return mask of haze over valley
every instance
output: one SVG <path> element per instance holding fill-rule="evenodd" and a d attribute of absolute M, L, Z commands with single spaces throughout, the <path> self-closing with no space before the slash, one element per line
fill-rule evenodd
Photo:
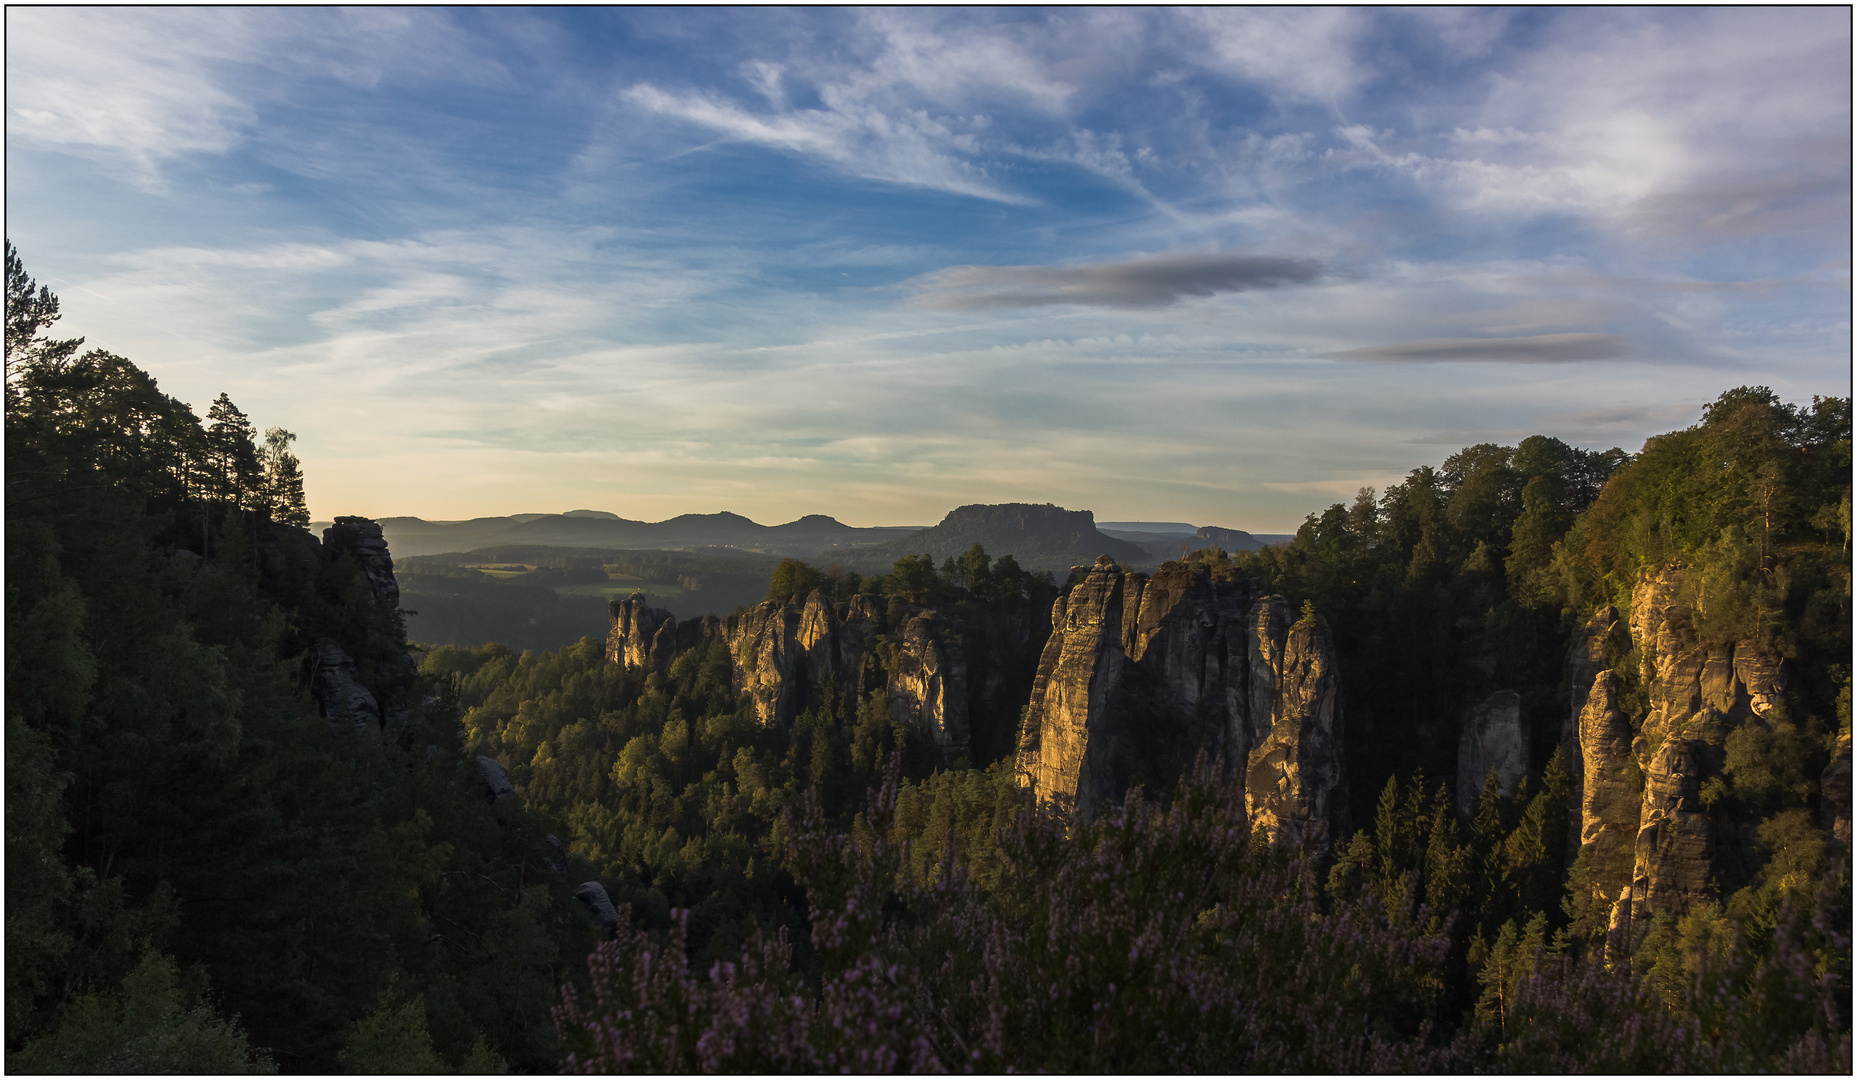
<path fill-rule="evenodd" d="M 796 1073 L 1849 1075 L 1852 1040 L 1851 11 L 1847 8 L 974 8 L 12 7 L 7 16 L 5 1071 L 22 1074 Z"/>

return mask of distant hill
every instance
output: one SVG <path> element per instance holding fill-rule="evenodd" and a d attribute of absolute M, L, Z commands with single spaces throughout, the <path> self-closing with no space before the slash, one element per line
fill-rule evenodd
<path fill-rule="evenodd" d="M 764 526 L 735 513 L 690 514 L 655 523 L 625 519 L 603 511 L 577 510 L 562 514 L 526 514 L 440 522 L 411 517 L 380 518 L 385 539 L 396 557 L 466 551 L 493 545 L 533 545 L 620 549 L 674 549 L 722 547 L 772 555 L 812 558 L 835 549 L 875 544 L 917 531 L 910 527 L 855 528 L 823 515 L 809 515 L 782 525 Z"/>
<path fill-rule="evenodd" d="M 886 543 L 854 549 L 837 556 L 849 565 L 887 569 L 889 564 L 906 555 L 928 554 L 938 562 L 965 552 L 978 542 L 994 558 L 1011 553 L 1024 568 L 1058 571 L 1085 564 L 1104 554 L 1131 564 L 1149 564 L 1155 561 L 1142 546 L 1103 534 L 1096 526 L 1091 510 L 1072 511 L 1050 504 L 1009 503 L 993 505 L 975 504 L 954 509 L 938 525 Z"/>
<path fill-rule="evenodd" d="M 1132 533 L 1149 535 L 1190 537 L 1196 533 L 1198 527 L 1188 523 L 1177 522 L 1117 521 L 1115 522 L 1098 522 L 1096 527 L 1107 535 L 1118 536 L 1124 533 Z"/>

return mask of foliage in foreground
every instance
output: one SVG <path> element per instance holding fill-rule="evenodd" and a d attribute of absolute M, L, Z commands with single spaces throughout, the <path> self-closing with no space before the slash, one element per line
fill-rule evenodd
<path fill-rule="evenodd" d="M 815 801 L 790 820 L 785 856 L 808 890 L 814 971 L 795 970 L 787 934 L 750 939 L 736 959 L 690 965 L 683 913 L 665 935 L 625 926 L 589 958 L 591 997 L 566 987 L 556 1016 L 570 1072 L 908 1071 L 1213 1072 L 1500 1071 L 1847 1071 L 1850 1054 L 1839 902 L 1849 889 L 1827 889 L 1811 912 L 1788 910 L 1762 958 L 1733 942 L 1708 956 L 1692 984 L 1665 988 L 1599 956 L 1577 958 L 1540 940 L 1505 941 L 1485 985 L 1497 1007 L 1454 1029 L 1440 993 L 1449 939 L 1420 929 L 1431 920 L 1391 918 L 1372 895 L 1323 904 L 1306 857 L 1249 835 L 1236 782 L 1211 775 L 1201 761 L 1170 804 L 1134 794 L 1093 822 L 1065 820 L 1023 804 L 993 853 L 1007 869 L 988 890 L 968 875 L 952 833 L 933 875 L 911 873 L 911 845 L 894 843 L 895 767 L 850 832 L 827 829 Z"/>

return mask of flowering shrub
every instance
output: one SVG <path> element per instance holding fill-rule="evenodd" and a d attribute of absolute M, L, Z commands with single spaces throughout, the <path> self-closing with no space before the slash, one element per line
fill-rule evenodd
<path fill-rule="evenodd" d="M 592 1002 L 567 989 L 556 1020 L 571 1051 L 563 1067 L 587 1071 L 1353 1071 L 1448 1067 L 1450 1049 L 1429 1036 L 1445 940 L 1393 926 L 1371 898 L 1322 913 L 1304 854 L 1253 841 L 1243 813 L 1241 789 L 1201 763 L 1171 804 L 1152 803 L 1137 792 L 1093 821 L 1066 820 L 1026 805 L 997 839 L 1000 885 L 989 893 L 974 885 L 952 840 L 930 880 L 907 872 L 910 845 L 889 838 L 896 793 L 895 766 L 848 835 L 827 829 L 815 800 L 789 822 L 787 859 L 809 894 L 814 973 L 795 973 L 785 937 L 752 940 L 736 963 L 716 963 L 701 977 L 683 962 L 683 920 L 662 943 L 628 927 L 591 957 Z"/>

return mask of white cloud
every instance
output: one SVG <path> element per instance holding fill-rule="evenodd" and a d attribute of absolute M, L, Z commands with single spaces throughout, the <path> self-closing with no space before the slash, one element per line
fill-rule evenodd
<path fill-rule="evenodd" d="M 56 146 L 98 149 L 120 156 L 139 185 L 156 186 L 160 162 L 181 153 L 226 150 L 257 117 L 252 105 L 221 85 L 210 67 L 248 55 L 255 44 L 243 12 L 233 9 L 166 11 L 143 8 L 94 9 L 14 7 L 7 10 L 7 60 L 8 136 Z"/>
<path fill-rule="evenodd" d="M 785 109 L 769 115 L 758 115 L 705 94 L 674 94 L 644 82 L 625 89 L 621 97 L 630 104 L 707 127 L 729 138 L 821 158 L 856 176 L 1010 203 L 1025 203 L 1031 201 L 991 183 L 983 170 L 966 160 L 963 152 L 972 149 L 972 136 L 922 112 L 893 116 L 875 108 L 842 101 L 827 109 Z"/>
<path fill-rule="evenodd" d="M 1367 30 L 1364 12 L 1336 6 L 1310 9 L 1225 7 L 1188 9 L 1180 14 L 1203 38 L 1205 62 L 1214 68 L 1259 84 L 1269 94 L 1333 105 L 1352 93 L 1369 75 L 1356 56 L 1356 43 Z"/>
<path fill-rule="evenodd" d="M 508 79 L 502 66 L 479 55 L 441 12 L 418 9 L 311 10 L 303 9 L 105 7 L 10 7 L 7 11 L 7 138 L 100 157 L 119 165 L 128 181 L 151 192 L 165 189 L 164 164 L 183 155 L 225 153 L 251 134 L 267 104 L 288 99 L 301 105 L 319 77 L 371 90 L 390 78 L 478 82 Z"/>

